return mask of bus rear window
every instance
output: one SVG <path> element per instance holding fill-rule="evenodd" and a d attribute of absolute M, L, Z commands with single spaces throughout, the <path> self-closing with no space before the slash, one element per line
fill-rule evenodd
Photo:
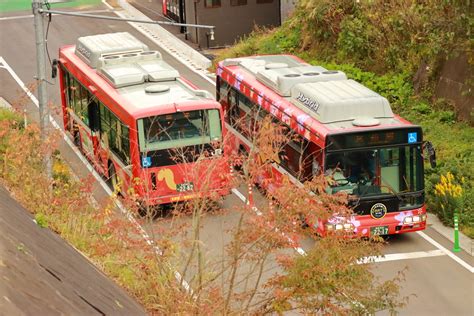
<path fill-rule="evenodd" d="M 213 141 L 220 141 L 222 137 L 220 114 L 218 110 L 213 109 L 211 110 L 201 110 L 173 113 L 145 118 L 138 121 L 140 148 L 142 152 L 149 151 L 173 148 L 210 143 Z"/>

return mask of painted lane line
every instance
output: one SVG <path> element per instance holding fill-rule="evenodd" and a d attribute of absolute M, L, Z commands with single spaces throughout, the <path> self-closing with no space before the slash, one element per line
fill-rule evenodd
<path fill-rule="evenodd" d="M 474 267 L 473 267 L 454 254 L 449 250 L 444 247 L 433 239 L 424 233 L 425 232 L 418 231 L 416 233 L 440 250 L 450 257 L 462 266 L 472 273 L 474 273 Z"/>
<path fill-rule="evenodd" d="M 206 76 L 202 71 L 196 69 L 190 62 L 179 55 L 173 47 L 170 47 L 163 42 L 158 40 L 152 34 L 151 30 L 143 28 L 140 23 L 132 22 L 126 22 L 158 46 L 169 54 L 180 63 L 210 83 L 214 86 L 216 85 L 215 81 Z M 130 18 L 125 14 L 118 11 L 113 12 L 118 16 L 124 18 Z M 176 39 L 178 42 L 179 40 L 177 37 Z"/>
<path fill-rule="evenodd" d="M 111 196 L 113 193 L 97 172 L 89 162 L 82 154 L 56 122 L 52 116 L 49 116 L 49 120 L 55 129 L 57 129 L 62 135 L 64 140 L 75 153 L 88 170 L 94 177 L 108 195 Z M 138 223 L 130 212 L 123 207 L 122 203 L 116 200 L 115 203 L 122 213 L 139 231 L 146 243 L 152 247 L 156 254 L 161 256 L 162 252 L 154 243 L 154 242 L 142 226 Z M 21 88 L 30 98 L 37 108 L 39 106 L 39 102 L 35 96 L 26 86 L 23 82 L 5 60 L 1 55 L 0 57 L 0 61 Z M 179 283 L 189 294 L 193 296 L 193 290 L 189 284 L 182 276 L 179 272 L 169 267 L 173 272 L 176 279 Z"/>
<path fill-rule="evenodd" d="M 404 253 L 386 254 L 379 256 L 374 256 L 364 257 L 358 260 L 357 259 L 357 264 L 376 263 L 392 261 L 423 258 L 447 255 L 441 250 L 437 249 L 436 250 L 424 251 Z"/>
<path fill-rule="evenodd" d="M 114 10 L 114 7 L 109 4 L 106 0 L 102 0 L 101 2 L 111 10 Z"/>
<path fill-rule="evenodd" d="M 424 251 L 405 253 L 387 254 L 380 256 L 374 256 L 364 257 L 358 260 L 357 259 L 357 264 L 372 263 L 378 263 L 392 261 L 405 260 L 410 259 L 425 258 L 429 257 L 442 256 L 447 254 L 446 252 L 440 249 L 436 249 L 438 250 Z M 248 203 L 247 198 L 237 189 L 233 188 L 231 191 L 240 199 L 245 203 Z M 300 247 L 294 247 L 292 248 L 301 255 L 306 255 L 305 250 Z M 251 208 L 257 215 L 261 216 L 262 214 L 255 206 Z M 294 241 L 283 233 L 281 233 L 284 237 L 288 239 L 292 244 Z M 278 230 L 276 227 L 275 229 L 277 232 Z"/>
<path fill-rule="evenodd" d="M 249 201 L 247 199 L 240 191 L 235 188 L 232 188 L 231 191 L 240 199 L 241 199 L 243 203 L 248 204 Z M 305 250 L 300 247 L 297 247 L 293 246 L 293 249 L 299 253 L 300 255 L 305 256 L 306 254 Z M 286 238 L 291 244 L 295 244 L 295 241 L 282 232 L 279 233 Z M 258 216 L 262 216 L 264 214 L 260 211 L 259 211 L 257 207 L 253 206 L 252 209 Z M 274 228 L 276 232 L 279 232 L 278 228 Z"/>

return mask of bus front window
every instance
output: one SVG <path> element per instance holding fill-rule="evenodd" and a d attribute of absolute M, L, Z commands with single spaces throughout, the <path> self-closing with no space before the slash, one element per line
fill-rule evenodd
<path fill-rule="evenodd" d="M 343 192 L 363 198 L 368 198 L 383 195 L 396 195 L 400 200 L 400 208 L 423 204 L 423 175 L 421 149 L 420 145 L 412 145 L 399 147 L 372 149 L 366 150 L 339 151 L 336 153 L 328 153 L 326 157 L 326 166 L 325 173 L 327 181 L 329 185 L 328 191 L 332 193 Z"/>
<path fill-rule="evenodd" d="M 139 136 L 140 142 L 140 151 L 145 152 L 206 144 L 216 141 L 222 140 L 221 122 L 219 112 L 216 108 L 210 110 L 199 110 L 183 112 L 179 112 L 157 116 L 145 118 L 138 121 Z"/>

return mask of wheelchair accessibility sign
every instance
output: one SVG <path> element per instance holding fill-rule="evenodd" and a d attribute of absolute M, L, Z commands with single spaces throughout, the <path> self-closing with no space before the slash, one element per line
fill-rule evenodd
<path fill-rule="evenodd" d="M 413 133 L 408 133 L 408 142 L 409 144 L 414 143 L 416 143 L 418 141 L 417 132 L 411 132 Z"/>

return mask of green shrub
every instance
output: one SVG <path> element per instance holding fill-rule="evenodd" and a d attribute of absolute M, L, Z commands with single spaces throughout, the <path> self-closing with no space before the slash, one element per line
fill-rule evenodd
<path fill-rule="evenodd" d="M 19 114 L 13 110 L 8 109 L 4 108 L 0 108 L 0 122 L 5 121 L 11 122 L 14 125 L 18 127 L 23 128 L 24 126 L 24 121 L 20 114 Z"/>
<path fill-rule="evenodd" d="M 37 225 L 43 228 L 47 228 L 48 226 L 48 220 L 47 216 L 42 213 L 36 213 L 35 216 L 35 220 Z"/>

